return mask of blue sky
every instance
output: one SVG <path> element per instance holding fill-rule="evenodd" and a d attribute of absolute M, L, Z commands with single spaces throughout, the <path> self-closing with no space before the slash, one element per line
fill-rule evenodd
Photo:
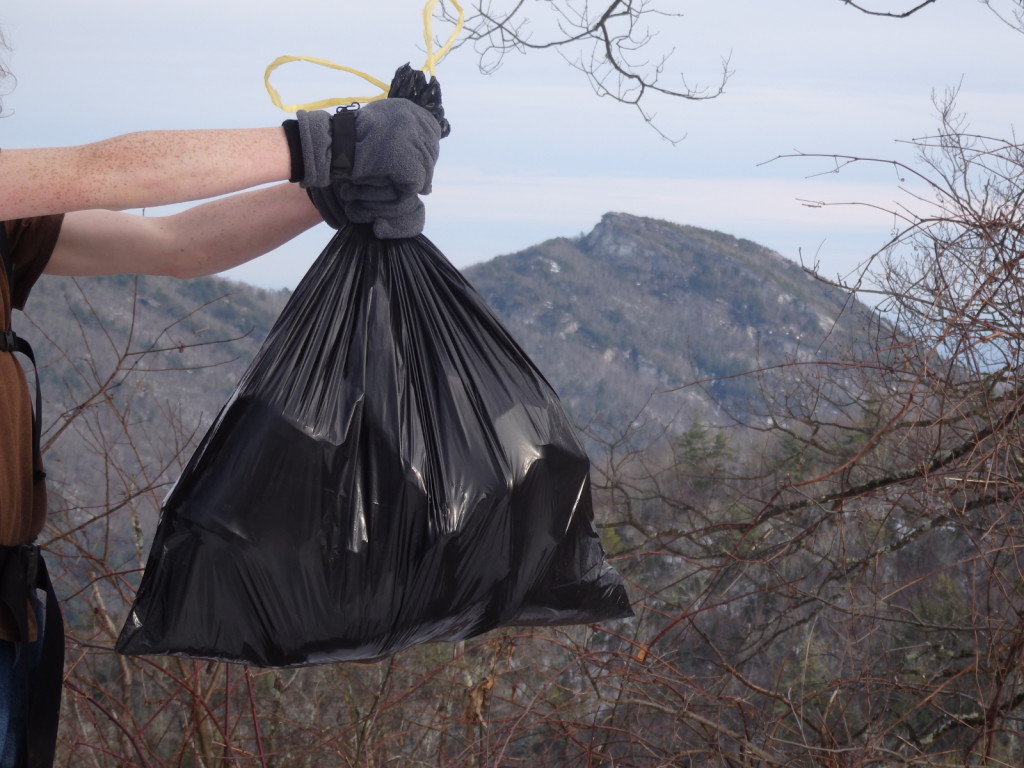
<path fill-rule="evenodd" d="M 551 52 L 509 57 L 494 75 L 483 76 L 469 47 L 455 51 L 437 69 L 454 132 L 444 143 L 427 209 L 427 234 L 460 268 L 555 237 L 588 232 L 607 211 L 620 211 L 714 229 L 759 242 L 793 259 L 818 260 L 827 274 L 845 273 L 883 242 L 892 222 L 864 207 L 807 208 L 801 199 L 890 204 L 900 196 L 894 176 L 878 167 L 853 173 L 817 175 L 828 166 L 804 160 L 767 161 L 795 150 L 913 160 L 904 140 L 929 133 L 936 124 L 932 95 L 960 84 L 959 104 L 975 130 L 1007 138 L 1024 111 L 1019 75 L 1024 69 L 1024 36 L 1002 25 L 985 4 L 976 0 L 941 0 L 909 20 L 867 18 L 835 0 L 662 0 L 662 5 L 684 14 L 678 19 L 661 18 L 651 52 L 675 50 L 665 77 L 682 70 L 690 82 L 715 82 L 725 56 L 733 73 L 722 97 L 702 102 L 662 100 L 651 104 L 665 133 L 686 138 L 676 145 L 663 141 L 632 108 L 595 96 L 586 80 Z M 127 131 L 163 128 L 212 128 L 273 125 L 288 117 L 272 104 L 263 86 L 264 68 L 281 54 L 323 57 L 388 80 L 398 64 L 423 62 L 421 0 L 248 2 L 90 0 L 14 0 L 0 12 L 18 84 L 4 100 L 13 116 L 0 122 L 0 146 L 22 147 L 84 143 Z M 229 276 L 266 287 L 294 286 L 331 235 L 324 225 Z M 368 92 L 365 83 L 329 70 L 296 63 L 278 71 L 273 80 L 286 102 Z M 992 0 L 992 7 L 1009 12 L 1013 0 Z"/>

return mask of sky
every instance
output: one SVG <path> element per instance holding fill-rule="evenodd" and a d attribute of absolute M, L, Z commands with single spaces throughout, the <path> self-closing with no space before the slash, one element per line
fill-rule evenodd
<path fill-rule="evenodd" d="M 558 237 L 574 237 L 590 231 L 606 212 L 623 212 L 721 231 L 757 242 L 793 260 L 819 264 L 826 276 L 845 275 L 886 241 L 893 219 L 868 206 L 807 206 L 807 200 L 892 206 L 902 195 L 891 167 L 876 165 L 836 174 L 826 159 L 785 158 L 795 152 L 852 155 L 915 162 L 908 140 L 931 133 L 937 124 L 934 96 L 959 87 L 957 104 L 975 131 L 1008 138 L 1024 118 L 1024 36 L 999 21 L 992 9 L 1011 14 L 1015 0 L 940 0 L 907 20 L 868 17 L 834 0 L 654 0 L 681 17 L 657 16 L 652 41 L 638 56 L 671 55 L 663 77 L 666 84 L 717 84 L 726 58 L 730 73 L 723 95 L 705 102 L 663 98 L 649 103 L 659 129 L 679 142 L 666 142 L 633 107 L 597 96 L 584 76 L 551 51 L 508 55 L 493 74 L 483 74 L 471 45 L 454 50 L 437 68 L 453 133 L 443 141 L 424 231 L 460 269 Z M 274 126 L 290 116 L 272 104 L 263 82 L 265 68 L 280 55 L 321 57 L 389 81 L 399 64 L 424 64 L 422 0 L 291 0 L 287 4 L 265 0 L 7 0 L 0 12 L 17 86 L 3 97 L 9 117 L 0 121 L 0 148 L 81 144 L 140 129 Z M 273 252 L 226 275 L 266 288 L 294 287 L 332 235 L 323 224 Z M 364 82 L 334 71 L 299 62 L 275 71 L 272 81 L 286 103 L 374 92 Z M 528 0 L 540 36 L 549 1 Z M 909 8 L 916 2 L 873 0 L 872 9 Z"/>

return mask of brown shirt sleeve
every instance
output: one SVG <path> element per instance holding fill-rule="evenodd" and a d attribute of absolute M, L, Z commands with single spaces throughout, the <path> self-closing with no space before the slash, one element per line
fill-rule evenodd
<path fill-rule="evenodd" d="M 5 222 L 9 246 L 14 257 L 14 276 L 11 300 L 12 308 L 23 309 L 31 289 L 45 268 L 56 244 L 63 220 L 63 214 Z"/>

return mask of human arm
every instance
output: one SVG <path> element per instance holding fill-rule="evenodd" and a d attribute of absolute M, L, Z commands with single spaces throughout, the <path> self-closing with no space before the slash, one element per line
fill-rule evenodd
<path fill-rule="evenodd" d="M 220 271 L 265 253 L 321 220 L 304 192 L 297 187 L 280 187 L 278 191 L 222 198 L 171 217 L 141 217 L 116 213 L 126 208 L 144 208 L 216 197 L 273 181 L 303 178 L 302 166 L 311 167 L 309 152 L 331 168 L 330 141 L 316 141 L 312 147 L 289 142 L 284 127 L 234 130 L 156 131 L 127 134 L 85 146 L 0 151 L 0 221 L 65 213 L 63 229 L 47 271 L 54 274 L 81 275 L 140 273 L 192 276 Z M 412 170 L 423 192 L 428 193 L 439 130 L 431 117 L 428 131 L 400 119 L 370 120 L 362 138 L 378 142 L 379 150 L 364 152 L 366 158 L 384 157 L 387 161 L 375 168 L 388 185 L 396 185 L 394 200 L 382 201 L 373 217 L 403 227 L 395 236 L 412 236 L 422 230 L 422 217 L 409 217 L 402 205 L 410 199 L 417 203 L 415 192 L 396 188 Z M 317 208 L 335 210 L 334 197 L 339 191 L 328 175 L 314 182 L 332 185 L 315 202 Z M 420 108 L 405 102 L 405 109 L 420 112 Z"/>
<path fill-rule="evenodd" d="M 127 134 L 95 143 L 69 147 L 0 150 L 0 221 L 92 209 L 124 210 L 204 199 L 291 177 L 291 158 L 283 128 L 211 130 L 151 131 Z"/>
<path fill-rule="evenodd" d="M 45 271 L 50 274 L 81 276 L 124 273 L 169 275 L 184 278 L 217 273 L 266 253 L 323 220 L 304 191 L 294 184 L 279 184 L 212 200 L 168 216 L 144 216 L 116 211 L 94 210 L 66 214 L 56 246 Z"/>

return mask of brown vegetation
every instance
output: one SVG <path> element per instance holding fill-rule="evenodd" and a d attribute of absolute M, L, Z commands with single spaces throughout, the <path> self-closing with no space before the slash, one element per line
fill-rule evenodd
<path fill-rule="evenodd" d="M 70 629 L 60 764 L 70 766 L 621 766 L 743 766 L 1018 765 L 1024 757 L 1020 718 L 1024 712 L 1024 486 L 1021 417 L 1024 383 L 1021 259 L 1024 255 L 1024 153 L 1016 143 L 969 135 L 947 102 L 938 134 L 918 141 L 922 163 L 901 170 L 918 181 L 914 195 L 921 212 L 893 211 L 902 225 L 862 277 L 882 298 L 869 352 L 826 362 L 799 360 L 747 375 L 763 394 L 761 414 L 728 428 L 693 422 L 687 430 L 654 438 L 634 424 L 593 456 L 605 546 L 632 589 L 637 619 L 601 627 L 502 631 L 460 644 L 422 646 L 382 662 L 272 671 L 177 658 L 122 658 L 111 652 L 144 560 L 143 536 L 176 469 L 194 445 L 196 424 L 175 408 L 153 409 L 137 424 L 135 399 L 120 392 L 161 372 L 127 373 L 160 356 L 158 342 L 134 351 L 130 334 L 80 405 L 57 423 L 98 459 L 93 490 L 56 488 L 46 544 Z"/>

